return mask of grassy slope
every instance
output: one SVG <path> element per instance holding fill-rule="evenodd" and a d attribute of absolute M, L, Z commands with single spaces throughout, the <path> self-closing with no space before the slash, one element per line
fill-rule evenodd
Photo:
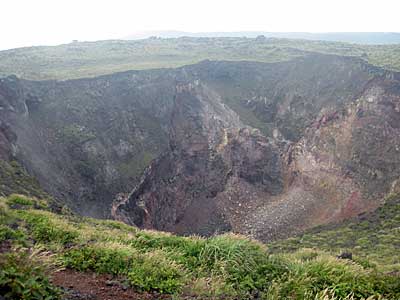
<path fill-rule="evenodd" d="M 0 199 L 0 245 L 11 242 L 14 248 L 19 247 L 16 254 L 0 254 L 0 291 L 6 291 L 15 298 L 21 289 L 26 295 L 25 299 L 38 299 L 33 296 L 32 291 L 46 295 L 51 299 L 57 299 L 59 293 L 47 280 L 43 272 L 37 269 L 37 264 L 46 257 L 47 266 L 60 265 L 82 271 L 89 270 L 121 276 L 135 289 L 146 291 L 156 291 L 173 294 L 174 299 L 181 299 L 190 295 L 191 299 L 346 299 L 400 299 L 400 281 L 397 275 L 383 273 L 364 262 L 360 264 L 356 261 L 340 260 L 324 252 L 313 250 L 303 250 L 287 254 L 268 254 L 266 246 L 243 237 L 230 234 L 212 237 L 207 239 L 198 237 L 178 237 L 166 233 L 140 230 L 118 222 L 83 218 L 67 214 L 56 214 L 49 211 L 45 202 L 19 195 L 14 195 Z M 32 253 L 46 253 L 46 255 L 32 255 Z M 23 274 L 35 274 L 32 278 Z M 28 253 L 29 257 L 20 254 Z M 22 282 L 21 286 L 14 282 Z"/>
<path fill-rule="evenodd" d="M 302 248 L 315 248 L 336 253 L 343 251 L 354 253 L 360 262 L 364 261 L 375 266 L 384 271 L 400 273 L 400 194 L 392 194 L 388 196 L 384 205 L 375 211 L 341 223 L 319 227 L 299 236 L 276 242 L 270 245 L 270 252 L 288 252 L 295 251 Z"/>
<path fill-rule="evenodd" d="M 394 70 L 400 71 L 400 45 L 361 45 L 333 42 L 278 39 L 268 39 L 263 41 L 247 38 L 180 38 L 178 39 L 150 39 L 135 41 L 107 41 L 74 43 L 57 46 L 34 47 L 0 51 L 0 75 L 14 74 L 27 79 L 66 79 L 88 77 L 128 70 L 174 67 L 195 63 L 205 59 L 218 60 L 251 60 L 265 62 L 274 62 L 287 60 L 305 54 L 309 51 L 362 57 L 373 64 Z"/>

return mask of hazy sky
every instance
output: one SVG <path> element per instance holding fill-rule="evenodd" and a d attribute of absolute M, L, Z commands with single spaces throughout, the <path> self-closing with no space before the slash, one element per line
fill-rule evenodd
<path fill-rule="evenodd" d="M 208 31 L 304 31 L 308 32 L 369 31 L 400 32 L 400 0 L 394 0 L 273 0 L 248 0 L 244 1 L 224 0 L 106 0 L 0 0 L 0 49 L 4 49 L 35 45 L 51 45 L 70 42 L 72 40 L 94 40 L 116 38 L 121 38 L 136 32 L 159 30 L 174 30 L 195 32 Z"/>

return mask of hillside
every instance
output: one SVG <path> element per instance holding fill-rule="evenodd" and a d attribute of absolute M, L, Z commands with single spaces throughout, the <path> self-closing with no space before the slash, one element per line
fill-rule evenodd
<path fill-rule="evenodd" d="M 56 206 L 49 207 L 48 202 L 19 195 L 0 199 L 0 292 L 8 299 L 58 299 L 62 296 L 66 299 L 107 299 L 111 297 L 121 299 L 183 299 L 365 299 L 398 299 L 400 295 L 400 281 L 395 273 L 384 273 L 364 260 L 353 256 L 353 260 L 339 259 L 325 252 L 310 250 L 299 251 L 294 254 L 268 254 L 268 246 L 238 235 L 228 234 L 210 238 L 190 237 L 178 237 L 166 233 L 140 230 L 115 221 L 105 221 L 75 216 Z M 96 289 L 85 284 L 94 284 L 100 288 Z M 60 212 L 54 213 L 54 208 Z"/>
<path fill-rule="evenodd" d="M 196 63 L 206 59 L 215 60 L 274 62 L 286 61 L 296 57 L 304 56 L 311 51 L 323 53 L 360 57 L 372 64 L 392 70 L 400 71 L 400 45 L 359 45 L 346 43 L 268 38 L 243 38 L 239 37 L 193 38 L 188 37 L 173 39 L 149 39 L 133 41 L 120 40 L 91 42 L 78 42 L 57 46 L 31 47 L 0 51 L 0 75 L 16 75 L 21 78 L 37 80 L 58 79 L 70 79 L 96 76 L 130 70 L 137 70 L 176 67 Z"/>

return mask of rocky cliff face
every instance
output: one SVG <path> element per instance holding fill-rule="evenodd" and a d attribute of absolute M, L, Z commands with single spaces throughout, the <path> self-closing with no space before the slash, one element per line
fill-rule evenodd
<path fill-rule="evenodd" d="M 109 217 L 112 199 L 118 192 L 127 192 L 132 189 L 151 160 L 163 152 L 167 139 L 167 129 L 171 114 L 174 79 L 167 74 L 161 79 L 158 72 L 142 72 L 139 77 L 136 72 L 121 74 L 90 80 L 33 82 L 9 78 L 4 79 L 1 94 L 5 95 L 2 102 L 3 135 L 7 134 L 2 153 L 8 153 L 10 160 L 18 161 L 33 175 L 38 179 L 44 189 L 67 204 L 74 210 L 85 215 L 97 217 Z"/>
<path fill-rule="evenodd" d="M 262 226 L 257 227 L 255 235 L 266 240 L 287 234 L 292 230 L 296 231 L 331 222 L 336 222 L 376 208 L 383 203 L 379 200 L 398 186 L 400 177 L 399 166 L 400 137 L 398 80 L 393 80 L 392 74 L 386 74 L 367 83 L 364 91 L 342 109 L 322 113 L 305 132 L 303 137 L 297 142 L 291 144 L 286 156 L 286 190 L 276 198 L 274 208 L 264 207 L 253 214 L 252 218 L 274 230 L 265 231 Z"/>
<path fill-rule="evenodd" d="M 220 133 L 216 137 L 210 128 L 203 130 L 202 139 L 192 140 L 193 125 L 182 130 L 180 121 L 171 130 L 185 132 L 181 137 L 172 136 L 170 150 L 164 158 L 153 163 L 135 190 L 114 207 L 114 216 L 132 224 L 186 234 L 194 233 L 211 234 L 217 231 L 232 230 L 268 240 L 289 235 L 317 225 L 341 220 L 375 208 L 381 204 L 380 200 L 396 183 L 400 175 L 398 158 L 399 134 L 397 75 L 372 68 L 357 61 L 335 57 L 313 57 L 296 64 L 261 65 L 254 63 L 233 64 L 221 62 L 205 62 L 192 71 L 202 82 L 215 91 L 214 97 L 204 97 L 202 90 L 186 88 L 186 94 L 177 93 L 177 103 L 190 102 L 196 117 L 181 110 L 185 117 L 174 118 L 206 125 L 205 116 L 214 116 L 221 121 L 219 126 L 213 125 L 213 129 Z M 200 114 L 205 98 L 207 103 L 225 103 L 224 110 L 207 109 L 208 114 Z M 242 121 L 233 123 L 223 117 L 235 114 L 228 105 L 236 111 Z M 243 124 L 242 120 L 250 120 L 261 125 L 258 130 Z"/>
<path fill-rule="evenodd" d="M 288 235 L 321 224 L 338 221 L 378 207 L 384 195 L 400 183 L 400 90 L 399 75 L 372 67 L 357 59 L 313 54 L 289 62 L 269 64 L 253 62 L 204 62 L 184 68 L 122 73 L 91 79 L 56 82 L 34 82 L 5 77 L 0 86 L 1 103 L 0 152 L 3 160 L 17 160 L 37 179 L 45 190 L 67 203 L 80 214 L 100 217 L 113 217 L 138 226 L 187 234 L 196 233 L 208 235 L 220 231 L 232 230 L 267 240 Z"/>
<path fill-rule="evenodd" d="M 242 209 L 233 210 L 232 204 L 250 203 L 248 191 L 241 191 L 246 184 L 261 192 L 257 199 L 262 195 L 279 193 L 283 186 L 278 148 L 274 141 L 262 136 L 257 129 L 246 127 L 235 113 L 224 104 L 219 96 L 197 81 L 193 83 L 178 85 L 175 100 L 175 107 L 170 130 L 170 146 L 165 155 L 153 162 L 145 174 L 142 181 L 129 197 L 114 207 L 114 216 L 130 223 L 145 227 L 182 233 L 193 233 L 210 234 L 218 230 L 228 230 L 232 228 L 231 217 L 241 218 L 235 214 Z"/>

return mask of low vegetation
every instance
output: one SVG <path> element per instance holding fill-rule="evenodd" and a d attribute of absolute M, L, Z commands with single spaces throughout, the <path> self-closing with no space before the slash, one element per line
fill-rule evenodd
<path fill-rule="evenodd" d="M 48 300 L 59 299 L 61 295 L 61 290 L 53 286 L 44 272 L 44 270 L 40 265 L 41 261 L 36 261 L 32 254 L 27 252 L 26 250 L 20 250 L 15 253 L 9 253 L 0 255 L 0 294 L 6 299 L 20 299 L 24 300 L 37 299 L 44 299 Z"/>
<path fill-rule="evenodd" d="M 116 221 L 91 219 L 78 217 L 71 214 L 55 214 L 44 201 L 19 195 L 0 198 L 0 266 L 0 292 L 8 299 L 57 299 L 61 297 L 60 290 L 53 286 L 48 278 L 60 267 L 71 268 L 81 272 L 89 271 L 110 274 L 125 282 L 138 291 L 155 292 L 172 295 L 173 299 L 264 299 L 400 299 L 400 279 L 398 274 L 377 267 L 378 261 L 369 262 L 368 257 L 354 255 L 353 259 L 339 259 L 330 253 L 314 249 L 303 249 L 292 252 L 270 254 L 271 250 L 278 249 L 278 244 L 274 244 L 271 249 L 256 241 L 233 234 L 226 234 L 207 238 L 195 237 L 180 237 L 165 233 L 137 229 Z"/>
<path fill-rule="evenodd" d="M 115 40 L 92 42 L 78 42 L 57 46 L 20 48 L 0 52 L 0 75 L 7 75 L 14 74 L 22 78 L 39 80 L 50 79 L 70 79 L 86 77 L 91 77 L 123 71 L 175 67 L 196 63 L 205 59 L 216 60 L 231 60 L 236 61 L 245 60 L 265 62 L 275 62 L 284 61 L 304 55 L 311 51 L 315 52 L 359 57 L 374 65 L 397 71 L 400 71 L 400 45 L 361 45 L 337 42 L 280 39 L 226 38 L 185 38 L 174 39 L 150 39 L 134 41 Z"/>

